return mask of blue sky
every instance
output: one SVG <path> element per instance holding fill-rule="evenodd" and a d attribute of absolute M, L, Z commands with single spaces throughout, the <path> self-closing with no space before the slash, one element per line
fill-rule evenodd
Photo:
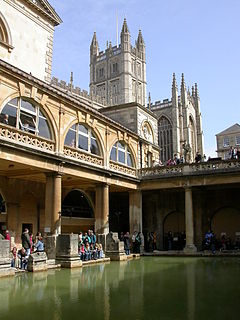
<path fill-rule="evenodd" d="M 160 100 L 171 97 L 172 73 L 175 71 L 179 89 L 181 73 L 184 72 L 186 85 L 191 87 L 197 81 L 201 102 L 205 151 L 206 155 L 215 156 L 216 144 L 215 134 L 220 132 L 232 125 L 239 122 L 240 110 L 240 91 L 239 87 L 240 55 L 240 43 L 239 39 L 240 23 L 240 0 L 203 0 L 199 1 L 187 0 L 84 0 L 69 0 L 65 1 L 55 0 L 49 1 L 63 20 L 62 24 L 56 28 L 54 39 L 53 68 L 53 75 L 62 80 L 68 81 L 70 77 L 70 71 L 74 72 L 74 84 L 88 91 L 89 81 L 89 48 L 94 30 L 96 31 L 100 49 L 105 50 L 107 41 L 112 41 L 112 45 L 116 45 L 116 11 L 118 12 L 119 30 L 120 32 L 124 17 L 126 17 L 131 36 L 131 43 L 135 43 L 139 29 L 141 29 L 146 44 L 147 66 L 147 92 L 151 92 L 152 101 Z"/>

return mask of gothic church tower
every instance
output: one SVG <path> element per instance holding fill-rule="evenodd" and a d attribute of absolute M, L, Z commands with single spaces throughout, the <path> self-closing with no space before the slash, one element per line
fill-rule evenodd
<path fill-rule="evenodd" d="M 145 46 L 141 30 L 139 32 L 135 47 L 131 46 L 130 34 L 126 19 L 124 20 L 120 37 L 121 41 L 120 46 L 112 46 L 111 41 L 107 46 L 106 50 L 100 52 L 96 34 L 94 32 L 90 49 L 90 94 L 100 96 L 105 100 L 108 106 L 130 103 L 131 102 L 136 102 L 144 106 L 145 106 L 146 94 L 146 61 Z"/>

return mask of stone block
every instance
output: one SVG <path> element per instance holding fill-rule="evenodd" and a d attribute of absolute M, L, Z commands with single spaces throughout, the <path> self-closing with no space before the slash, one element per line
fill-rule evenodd
<path fill-rule="evenodd" d="M 34 272 L 39 271 L 43 271 L 47 270 L 47 256 L 45 252 L 35 252 L 37 253 L 30 254 L 28 261 L 28 271 Z"/>
<path fill-rule="evenodd" d="M 10 242 L 7 240 L 0 240 L 0 277 L 11 276 L 15 274 L 14 270 L 11 267 L 10 248 Z"/>
<path fill-rule="evenodd" d="M 47 255 L 47 258 L 50 259 L 55 259 L 56 257 L 56 250 L 57 236 L 55 235 L 51 235 L 53 236 L 48 236 L 46 237 L 44 243 L 45 241 L 45 251 Z"/>
<path fill-rule="evenodd" d="M 66 268 L 82 267 L 82 262 L 79 257 L 78 252 L 78 235 L 76 234 L 61 234 L 57 236 L 56 253 L 56 263 L 62 264 L 61 265 L 61 267 Z"/>
<path fill-rule="evenodd" d="M 127 257 L 124 250 L 124 242 L 119 240 L 118 237 L 118 233 L 110 232 L 106 237 L 106 256 L 110 258 L 111 260 L 116 261 L 127 260 Z"/>

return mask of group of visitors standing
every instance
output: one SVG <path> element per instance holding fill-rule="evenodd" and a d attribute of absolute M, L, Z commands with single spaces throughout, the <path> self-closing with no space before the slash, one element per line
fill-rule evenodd
<path fill-rule="evenodd" d="M 42 236 L 40 232 L 37 233 L 35 239 L 33 239 L 33 235 L 28 232 L 30 231 L 26 228 L 25 227 L 24 231 L 21 236 L 22 244 L 22 248 L 18 250 L 16 246 L 14 246 L 11 252 L 12 252 L 12 257 L 11 266 L 16 268 L 25 269 L 26 271 L 27 267 L 28 259 L 30 254 L 34 252 L 40 252 L 44 251 L 44 245 Z"/>
<path fill-rule="evenodd" d="M 102 244 L 96 242 L 96 236 L 93 230 L 89 230 L 83 234 L 81 231 L 79 234 L 79 245 L 78 243 L 79 256 L 82 261 L 95 260 L 100 259 L 104 257 L 102 246 Z"/>
<path fill-rule="evenodd" d="M 131 250 L 133 254 L 134 253 L 140 253 L 140 247 L 142 243 L 142 241 L 141 232 L 134 231 L 133 235 L 131 237 L 129 232 L 126 232 L 125 234 L 122 232 L 121 231 L 120 237 L 120 241 L 123 241 L 124 243 L 124 248 L 126 255 L 130 255 Z"/>

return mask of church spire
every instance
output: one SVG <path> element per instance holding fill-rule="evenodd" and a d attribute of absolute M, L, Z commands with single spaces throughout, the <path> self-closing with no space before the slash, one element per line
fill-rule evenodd
<path fill-rule="evenodd" d="M 129 33 L 130 34 L 127 24 L 127 21 L 125 17 L 124 20 L 122 28 L 121 35 L 124 33 Z"/>
<path fill-rule="evenodd" d="M 127 51 L 129 52 L 131 48 L 130 39 L 130 34 L 127 24 L 126 18 L 124 18 L 124 20 L 121 33 L 121 44 L 122 50 L 126 52 Z"/>
<path fill-rule="evenodd" d="M 199 98 L 198 87 L 196 82 L 195 84 L 195 97 L 198 98 Z"/>
<path fill-rule="evenodd" d="M 172 87 L 173 91 L 175 89 L 176 90 L 177 89 L 177 85 L 176 80 L 175 73 L 173 73 Z"/>
<path fill-rule="evenodd" d="M 182 73 L 181 80 L 181 92 L 184 92 L 186 89 L 185 81 L 184 77 L 184 73 Z"/>
<path fill-rule="evenodd" d="M 144 40 L 142 34 L 141 30 L 139 30 L 137 41 L 137 43 L 138 47 L 143 46 L 145 46 Z"/>
<path fill-rule="evenodd" d="M 99 47 L 96 35 L 96 32 L 94 32 L 94 33 L 91 44 L 90 49 L 91 56 L 92 55 L 98 55 L 99 53 Z"/>

